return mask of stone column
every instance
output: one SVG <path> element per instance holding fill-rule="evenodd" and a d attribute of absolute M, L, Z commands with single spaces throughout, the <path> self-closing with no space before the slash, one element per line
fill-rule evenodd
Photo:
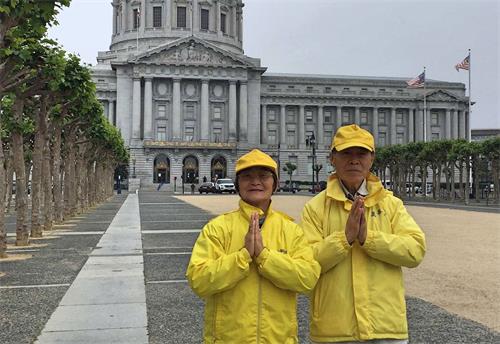
<path fill-rule="evenodd" d="M 415 109 L 411 108 L 409 108 L 408 111 L 409 111 L 408 116 L 408 120 L 409 124 L 408 129 L 409 130 L 408 135 L 408 142 L 413 142 L 415 141 L 414 134 L 414 113 Z"/>
<path fill-rule="evenodd" d="M 456 110 L 458 114 L 459 114 L 460 122 L 460 134 L 459 138 L 465 139 L 467 138 L 466 129 L 466 124 L 465 111 L 462 111 L 458 112 L 460 110 Z"/>
<path fill-rule="evenodd" d="M 342 121 L 341 106 L 336 106 L 336 125 L 335 127 L 337 131 L 338 129 L 338 128 L 342 126 Z"/>
<path fill-rule="evenodd" d="M 317 130 L 317 138 L 316 142 L 318 143 L 318 147 L 323 147 L 324 145 L 324 131 L 323 126 L 324 114 L 323 109 L 324 109 L 322 105 L 318 105 L 318 111 Z"/>
<path fill-rule="evenodd" d="M 430 142 L 432 139 L 432 132 L 431 127 L 432 129 L 431 118 L 431 113 L 430 109 L 427 109 L 426 112 L 427 113 L 426 118 L 426 125 L 427 127 L 426 132 L 427 142 Z"/>
<path fill-rule="evenodd" d="M 287 136 L 286 116 L 286 105 L 282 103 L 281 107 L 280 120 L 280 125 L 281 129 L 280 134 L 280 145 L 281 149 L 286 149 L 287 147 L 286 134 Z"/>
<path fill-rule="evenodd" d="M 419 108 L 416 113 L 415 127 L 416 141 L 424 141 L 423 128 L 424 121 L 423 120 L 424 116 L 423 111 L 424 113 L 423 109 Z"/>
<path fill-rule="evenodd" d="M 236 9 L 236 5 L 234 5 L 231 10 L 231 14 L 232 32 L 231 31 L 233 38 L 234 36 L 235 41 L 237 41 L 237 23 L 236 16 L 237 12 Z"/>
<path fill-rule="evenodd" d="M 248 100 L 247 81 L 240 81 L 240 114 L 239 121 L 240 125 L 239 140 L 240 141 L 246 142 L 248 135 L 247 136 L 248 128 Z"/>
<path fill-rule="evenodd" d="M 118 32 L 117 27 L 117 10 L 116 5 L 112 4 L 113 10 L 113 33 L 115 36 Z"/>
<path fill-rule="evenodd" d="M 305 134 L 304 130 L 306 128 L 304 127 L 305 123 L 305 106 L 300 104 L 299 108 L 299 112 L 298 131 L 298 147 L 305 147 Z"/>
<path fill-rule="evenodd" d="M 374 107 L 373 110 L 373 121 L 372 125 L 373 129 L 373 133 L 375 144 L 376 146 L 378 143 L 379 132 L 378 121 L 378 107 Z"/>
<path fill-rule="evenodd" d="M 396 136 L 396 108 L 392 107 L 394 108 L 391 108 L 391 115 L 390 122 L 391 136 L 390 141 L 392 145 L 396 144 L 397 143 Z"/>
<path fill-rule="evenodd" d="M 453 124 L 452 129 L 453 127 L 452 135 L 450 138 L 456 139 L 459 138 L 459 119 L 458 112 L 455 110 L 447 109 L 447 117 L 449 112 L 453 111 L 453 117 L 452 122 Z"/>
<path fill-rule="evenodd" d="M 355 114 L 354 123 L 359 126 L 360 124 L 360 108 L 361 107 L 357 106 L 355 108 Z"/>
<path fill-rule="evenodd" d="M 141 77 L 133 77 L 133 102 L 132 125 L 132 140 L 140 140 L 141 128 L 140 126 L 141 122 Z"/>
<path fill-rule="evenodd" d="M 236 140 L 236 114 L 237 110 L 236 91 L 236 81 L 231 80 L 229 83 L 230 83 L 229 88 L 229 141 L 231 142 L 235 142 Z"/>
<path fill-rule="evenodd" d="M 446 109 L 445 132 L 445 138 L 447 139 L 451 139 L 451 127 L 452 123 L 451 120 L 451 116 L 450 109 Z"/>
<path fill-rule="evenodd" d="M 265 103 L 263 106 L 262 104 L 261 121 L 261 130 L 262 134 L 261 141 L 262 144 L 267 144 L 268 139 L 267 126 L 267 106 Z"/>
<path fill-rule="evenodd" d="M 176 77 L 173 81 L 173 97 L 172 101 L 173 105 L 172 120 L 172 125 L 173 141 L 177 141 L 181 140 L 181 102 L 180 83 L 180 79 Z"/>
<path fill-rule="evenodd" d="M 109 123 L 114 124 L 114 106 L 115 102 L 114 100 L 110 100 L 108 103 L 108 119 Z"/>
<path fill-rule="evenodd" d="M 152 78 L 145 78 L 144 103 L 144 139 L 149 140 L 153 139 L 153 126 L 152 128 L 153 120 L 153 107 L 152 84 Z"/>
<path fill-rule="evenodd" d="M 201 133 L 200 138 L 201 136 L 201 141 L 209 141 L 209 80 L 203 79 L 201 87 L 201 127 L 200 129 Z"/>

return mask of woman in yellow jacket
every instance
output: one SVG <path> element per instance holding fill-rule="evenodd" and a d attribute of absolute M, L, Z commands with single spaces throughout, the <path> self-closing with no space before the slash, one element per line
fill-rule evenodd
<path fill-rule="evenodd" d="M 271 196 L 277 186 L 277 164 L 270 156 L 258 150 L 253 150 L 240 158 L 236 164 L 236 186 L 241 198 L 239 202 L 239 209 L 219 216 L 208 223 L 203 229 L 195 244 L 186 274 L 190 285 L 196 294 L 205 300 L 205 312 L 204 339 L 205 343 L 271 343 L 297 343 L 296 293 L 311 291 L 319 278 L 320 266 L 313 258 L 313 253 L 304 236 L 302 229 L 286 215 L 273 209 L 271 205 Z"/>
<path fill-rule="evenodd" d="M 391 192 L 384 189 L 379 179 L 370 172 L 374 157 L 375 146 L 373 136 L 367 131 L 355 125 L 340 127 L 333 139 L 331 161 L 337 171 L 329 178 L 326 189 L 306 204 L 302 214 L 302 226 L 306 236 L 313 247 L 315 259 L 321 264 L 321 276 L 311 296 L 310 336 L 313 343 L 327 343 L 338 342 L 347 343 L 363 341 L 398 344 L 407 343 L 408 335 L 402 271 L 402 267 L 416 267 L 425 255 L 425 237 L 420 228 L 406 210 L 401 200 L 393 196 Z"/>

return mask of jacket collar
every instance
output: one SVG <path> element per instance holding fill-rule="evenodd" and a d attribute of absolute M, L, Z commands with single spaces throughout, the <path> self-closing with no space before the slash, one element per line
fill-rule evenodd
<path fill-rule="evenodd" d="M 384 189 L 378 177 L 370 173 L 368 177 L 365 179 L 367 188 L 368 194 L 365 198 L 365 206 L 370 207 L 376 204 L 390 192 Z M 345 208 L 349 210 L 353 202 L 347 198 L 341 185 L 340 179 L 338 177 L 336 173 L 329 177 L 327 184 L 326 193 L 327 197 L 329 197 L 337 201 L 343 202 Z"/>
<path fill-rule="evenodd" d="M 245 219 L 249 221 L 251 214 L 255 212 L 258 212 L 260 218 L 271 215 L 274 211 L 272 208 L 272 200 L 271 202 L 268 209 L 266 214 L 262 209 L 261 209 L 257 207 L 253 206 L 246 202 L 241 199 L 239 201 L 239 210 L 242 214 Z"/>

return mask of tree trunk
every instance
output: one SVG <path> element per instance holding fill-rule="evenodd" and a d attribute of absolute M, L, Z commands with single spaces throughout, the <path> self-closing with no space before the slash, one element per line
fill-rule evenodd
<path fill-rule="evenodd" d="M 28 208 L 27 204 L 26 183 L 26 174 L 24 157 L 23 134 L 18 130 L 13 130 L 11 136 L 13 159 L 13 164 L 16 175 L 16 246 L 25 246 L 29 245 L 29 232 L 26 224 L 27 212 Z M 13 106 L 14 120 L 19 124 L 22 120 L 24 103 L 16 99 Z"/>
<path fill-rule="evenodd" d="M 61 223 L 63 220 L 64 209 L 63 200 L 62 186 L 61 165 L 61 135 L 62 129 L 58 124 L 54 128 L 53 144 L 52 157 L 53 165 L 52 163 L 53 181 L 54 209 L 54 221 L 57 223 Z"/>
<path fill-rule="evenodd" d="M 4 154 L 4 155 L 6 162 L 5 168 L 6 178 L 6 189 L 5 196 L 6 201 L 5 208 L 6 212 L 10 212 L 11 208 L 13 187 L 13 167 L 12 150 L 11 148 L 7 151 L 7 155 Z"/>
<path fill-rule="evenodd" d="M 46 135 L 45 135 L 43 156 L 44 156 L 42 167 L 42 178 L 43 196 L 44 194 L 43 202 L 44 200 L 43 209 L 43 218 L 42 218 L 44 230 L 48 231 L 52 230 L 53 218 L 53 201 L 52 182 L 52 178 L 50 158 L 51 154 L 50 149 L 50 141 L 49 137 L 48 130 Z"/>
<path fill-rule="evenodd" d="M 43 228 L 40 215 L 41 211 L 42 189 L 42 157 L 44 145 L 43 141 L 44 131 L 42 122 L 46 121 L 41 118 L 45 116 L 45 110 L 39 109 L 37 116 L 37 121 L 36 126 L 38 129 L 35 135 L 34 146 L 32 156 L 33 166 L 31 188 L 31 237 L 39 238 L 43 236 Z"/>
<path fill-rule="evenodd" d="M 65 160 L 64 167 L 64 210 L 64 219 L 76 215 L 76 181 L 75 164 L 76 156 L 75 147 L 76 135 L 74 131 L 70 129 L 69 135 L 65 138 L 65 143 L 67 147 L 67 156 Z"/>
<path fill-rule="evenodd" d="M 7 235 L 5 225 L 5 190 L 6 192 L 5 183 L 5 171 L 4 167 L 5 165 L 5 161 L 2 141 L 0 135 L 0 258 L 4 258 L 7 256 L 6 252 L 7 246 Z M 1 120 L 0 122 L 0 133 L 1 131 Z"/>

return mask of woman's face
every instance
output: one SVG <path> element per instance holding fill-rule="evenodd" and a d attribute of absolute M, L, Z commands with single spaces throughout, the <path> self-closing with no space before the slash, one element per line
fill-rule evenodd
<path fill-rule="evenodd" d="M 239 173 L 237 177 L 238 179 L 239 193 L 241 198 L 246 202 L 265 211 L 267 210 L 274 190 L 274 182 L 273 173 L 267 169 L 262 167 L 251 167 L 253 168 L 246 169 Z"/>

